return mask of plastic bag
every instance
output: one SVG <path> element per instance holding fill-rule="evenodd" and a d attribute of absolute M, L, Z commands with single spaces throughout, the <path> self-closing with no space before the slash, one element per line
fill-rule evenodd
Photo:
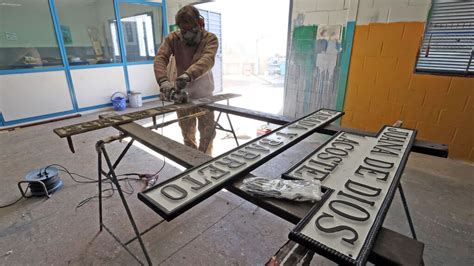
<path fill-rule="evenodd" d="M 281 198 L 298 201 L 317 201 L 321 200 L 322 193 L 321 190 L 321 182 L 316 180 L 312 181 L 304 180 L 290 180 L 276 179 L 261 177 L 252 177 L 244 180 L 241 189 L 254 195 L 268 197 Z"/>

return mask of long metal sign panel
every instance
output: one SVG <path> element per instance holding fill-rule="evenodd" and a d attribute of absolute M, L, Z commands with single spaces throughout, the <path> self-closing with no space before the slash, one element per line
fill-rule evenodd
<path fill-rule="evenodd" d="M 224 94 L 216 95 L 196 100 L 183 104 L 176 104 L 152 108 L 140 111 L 128 113 L 126 114 L 113 116 L 101 119 L 94 120 L 82 123 L 76 124 L 54 129 L 54 132 L 61 138 L 67 137 L 107 127 L 123 124 L 150 117 L 172 112 L 177 110 L 201 106 L 211 103 L 234 98 L 240 96 L 239 94 L 228 93 Z"/>
<path fill-rule="evenodd" d="M 218 191 L 226 185 L 230 181 L 251 171 L 315 131 L 318 128 L 327 125 L 344 114 L 342 112 L 324 109 L 321 109 L 313 113 L 300 119 L 279 128 L 267 134 L 253 140 L 205 163 L 189 170 L 158 185 L 138 194 L 139 199 L 145 203 L 165 219 L 169 221 L 198 203 L 202 201 Z"/>
<path fill-rule="evenodd" d="M 326 191 L 321 202 L 316 203 L 308 215 L 304 218 L 300 222 L 290 234 L 289 238 L 304 245 L 325 256 L 341 264 L 358 265 L 364 265 L 396 191 L 411 148 L 415 139 L 416 131 L 412 130 L 386 126 L 374 137 L 365 136 L 343 132 L 339 132 L 315 151 L 289 170 L 283 177 L 288 178 L 314 180 L 319 180 Z"/>

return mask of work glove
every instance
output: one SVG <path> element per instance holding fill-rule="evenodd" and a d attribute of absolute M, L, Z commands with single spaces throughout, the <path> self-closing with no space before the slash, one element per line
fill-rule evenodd
<path fill-rule="evenodd" d="M 171 82 L 168 81 L 170 80 L 165 80 L 159 83 L 161 95 L 160 93 L 160 99 L 162 100 L 169 101 L 170 95 L 170 93 L 173 88 L 173 86 Z"/>
<path fill-rule="evenodd" d="M 179 91 L 185 88 L 187 84 L 191 81 L 191 79 L 188 74 L 184 73 L 178 77 L 177 78 L 175 82 L 176 86 L 176 89 Z"/>

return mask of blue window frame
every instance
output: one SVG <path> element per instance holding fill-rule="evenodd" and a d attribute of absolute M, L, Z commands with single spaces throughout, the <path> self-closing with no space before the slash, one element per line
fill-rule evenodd
<path fill-rule="evenodd" d="M 1 19 L 0 28 L 0 70 L 26 70 L 34 70 L 45 68 L 63 66 L 58 42 L 56 38 L 54 26 L 51 17 L 51 11 L 48 5 L 48 0 L 25 0 L 21 1 L 9 1 L 0 5 L 0 15 Z"/>
<path fill-rule="evenodd" d="M 54 0 L 54 4 L 60 25 L 60 29 L 62 36 L 62 42 L 66 50 L 68 62 L 69 66 L 99 65 L 102 64 L 114 64 L 122 62 L 121 54 L 118 45 L 117 27 L 109 27 L 108 21 L 115 19 L 114 4 L 114 0 L 76 1 L 72 1 Z"/>
<path fill-rule="evenodd" d="M 71 26 L 61 24 L 60 16 L 57 9 L 57 4 L 65 1 L 51 0 L 23 0 L 21 4 L 13 3 L 11 7 L 20 7 L 25 3 L 34 3 L 42 6 L 36 10 L 36 14 L 41 14 L 41 23 L 48 24 L 52 28 L 49 38 L 52 43 L 55 42 L 57 51 L 53 57 L 55 61 L 42 61 L 43 66 L 32 66 L 19 68 L 1 67 L 3 58 L 0 51 L 0 75 L 6 75 L 28 73 L 56 71 L 64 71 L 68 85 L 73 106 L 72 110 L 11 121 L 5 121 L 0 109 L 0 126 L 7 126 L 61 116 L 86 110 L 78 108 L 71 73 L 71 69 L 95 68 L 112 67 L 122 66 L 124 70 L 126 86 L 129 92 L 129 85 L 127 65 L 144 64 L 152 64 L 151 53 L 147 54 L 149 60 L 128 62 L 127 60 L 123 36 L 122 23 L 116 24 L 116 29 L 117 41 L 108 41 L 106 49 L 113 51 L 112 62 L 104 62 L 107 64 L 90 64 L 95 62 L 89 58 L 85 58 L 88 64 L 81 64 L 82 58 L 79 60 L 74 58 L 74 54 L 70 46 L 71 40 L 74 41 L 75 32 Z M 161 23 L 156 23 L 153 27 L 153 32 L 159 32 L 159 38 L 154 38 L 154 45 L 155 52 L 163 39 L 168 33 L 168 28 L 166 12 L 166 0 L 162 0 L 161 3 L 144 0 L 108 0 L 113 11 L 112 21 L 117 21 L 117 18 L 121 18 L 120 13 L 120 4 L 128 4 L 141 5 L 155 10 L 155 14 L 159 9 L 160 16 L 155 16 L 160 18 Z M 26 15 L 17 17 L 23 21 L 16 23 L 23 26 L 25 19 L 31 20 L 33 18 L 27 14 Z M 39 24 L 36 22 L 30 22 L 28 26 L 30 30 L 35 28 Z M 92 107 L 88 107 L 88 110 L 103 108 L 108 105 L 99 105 Z M 8 24 L 2 24 L 0 27 L 0 38 L 1 40 L 3 27 Z M 92 50 L 86 51 L 85 54 L 95 53 L 94 48 L 92 43 Z M 0 15 L 3 19 L 5 13 L 0 8 Z M 7 38 L 15 39 L 14 35 L 10 34 Z M 144 99 L 156 97 L 156 95 L 144 97 Z M 96 0 L 96 2 L 105 2 L 105 0 Z M 105 41 L 99 43 L 104 47 Z M 0 50 L 2 49 L 2 43 L 0 40 Z M 109 35 L 114 35 L 111 31 Z M 116 57 L 120 56 L 121 60 Z M 84 1 L 76 1 L 80 3 Z"/>
<path fill-rule="evenodd" d="M 119 15 L 121 19 L 120 21 L 119 30 L 122 34 L 121 42 L 123 45 L 125 52 L 126 61 L 132 64 L 136 64 L 151 63 L 155 56 L 157 50 L 163 40 L 166 33 L 165 27 L 166 21 L 165 23 L 164 9 L 162 8 L 162 4 L 154 2 L 123 0 L 119 0 Z"/>

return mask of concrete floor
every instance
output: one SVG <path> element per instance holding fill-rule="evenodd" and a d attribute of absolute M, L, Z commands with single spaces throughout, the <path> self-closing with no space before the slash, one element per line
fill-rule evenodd
<path fill-rule="evenodd" d="M 92 264 L 137 265 L 136 261 L 105 232 L 99 234 L 97 201 L 93 201 L 76 210 L 76 205 L 82 200 L 97 193 L 96 184 L 77 184 L 64 174 L 60 175 L 66 185 L 49 199 L 39 198 L 24 200 L 12 207 L 0 209 L 0 265 L 59 265 L 70 264 L 75 265 Z M 171 222 L 164 222 L 145 235 L 144 239 L 154 264 L 176 265 L 261 265 L 269 259 L 287 239 L 288 233 L 294 226 L 224 190 L 206 200 Z M 412 153 L 402 180 L 419 239 L 426 244 L 424 257 L 426 265 L 474 265 L 473 253 L 473 210 L 474 166 L 468 163 Z M 29 170 L 55 163 L 63 165 L 72 171 L 91 177 L 96 177 L 96 156 L 94 145 L 98 139 L 116 134 L 115 130 L 110 128 L 74 137 L 76 154 L 70 153 L 65 140 L 61 140 L 52 132 L 53 128 L 96 118 L 97 113 L 79 118 L 0 133 L 0 206 L 19 197 L 16 185 Z M 161 156 L 139 146 L 133 146 L 118 169 L 119 173 L 153 173 L 162 166 Z M 122 240 L 129 239 L 133 234 L 119 199 L 117 195 L 105 201 L 105 222 Z M 145 229 L 162 219 L 139 200 L 135 194 L 127 198 L 140 229 Z M 409 236 L 409 229 L 397 193 L 383 226 Z M 278 168 L 277 158 L 255 171 L 256 174 L 278 176 L 283 170 Z M 217 145 L 216 154 L 234 146 L 234 141 L 221 132 L 216 139 Z M 173 176 L 182 170 L 166 160 L 167 164 L 160 174 L 160 181 Z M 117 156 L 126 143 L 116 143 L 107 147 L 113 157 Z M 164 129 L 164 135 L 177 139 L 177 126 Z M 143 260 L 137 241 L 129 246 Z M 311 142 L 313 146 L 327 137 L 316 135 Z M 145 184 L 134 182 L 135 193 L 144 188 Z M 251 133 L 239 128 L 237 134 L 253 137 Z M 315 264 L 331 264 L 317 257 Z M 305 154 L 298 154 L 293 160 L 301 159 Z M 257 122 L 239 120 L 237 124 Z"/>

